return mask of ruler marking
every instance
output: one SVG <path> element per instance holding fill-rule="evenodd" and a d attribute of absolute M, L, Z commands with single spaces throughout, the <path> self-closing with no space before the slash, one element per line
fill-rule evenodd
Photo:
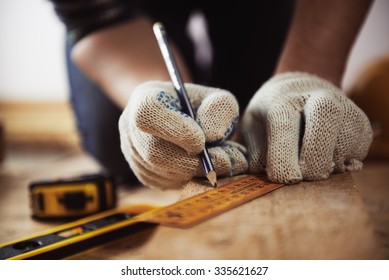
<path fill-rule="evenodd" d="M 158 223 L 162 225 L 184 228 L 191 226 L 229 210 L 233 208 L 278 188 L 284 185 L 274 183 L 266 182 L 259 178 L 250 175 L 241 179 L 197 195 L 171 205 L 139 216 L 142 221 Z"/>

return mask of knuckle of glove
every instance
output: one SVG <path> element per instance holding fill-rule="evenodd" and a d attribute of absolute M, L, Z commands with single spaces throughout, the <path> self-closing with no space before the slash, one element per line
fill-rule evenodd
<path fill-rule="evenodd" d="M 198 109 L 197 114 L 197 121 L 203 130 L 206 138 L 206 143 L 211 146 L 219 145 L 229 139 L 230 139 L 236 130 L 239 120 L 239 106 L 237 101 L 231 93 L 221 90 L 219 90 L 205 97 Z"/>
<path fill-rule="evenodd" d="M 129 103 L 130 115 L 130 119 L 134 124 L 134 126 L 142 131 L 161 138 L 169 142 L 171 142 L 191 153 L 198 153 L 204 148 L 205 140 L 205 136 L 199 125 L 190 117 L 181 111 L 181 104 L 176 92 L 173 89 L 170 84 L 163 82 L 149 82 L 140 86 L 135 90 Z"/>
<path fill-rule="evenodd" d="M 150 125 L 161 124 L 165 123 L 164 117 L 166 116 L 166 109 L 178 111 L 181 109 L 177 96 L 173 89 L 163 83 L 148 82 L 137 87 L 134 91 L 128 105 L 131 113 L 130 118 L 132 118 L 136 127 L 144 131 L 150 131 Z"/>

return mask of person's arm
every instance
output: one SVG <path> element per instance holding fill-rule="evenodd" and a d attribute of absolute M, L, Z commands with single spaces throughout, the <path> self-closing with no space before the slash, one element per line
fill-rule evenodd
<path fill-rule="evenodd" d="M 88 35 L 77 42 L 72 51 L 72 59 L 80 69 L 101 87 L 119 107 L 124 108 L 128 101 L 130 95 L 136 86 L 146 81 L 153 80 L 169 80 L 169 76 L 152 30 L 152 20 L 146 17 L 138 17 L 138 18 L 120 23 L 116 25 L 96 31 Z M 183 62 L 176 49 L 176 57 L 185 82 L 190 81 L 190 77 Z"/>
<path fill-rule="evenodd" d="M 291 71 L 299 71 L 306 72 L 317 75 L 339 86 L 341 82 L 348 56 L 353 43 L 364 20 L 372 1 L 368 0 L 301 0 L 297 1 L 295 13 L 286 43 L 278 64 L 275 74 Z"/>
<path fill-rule="evenodd" d="M 356 171 L 362 168 L 362 162 L 367 155 L 372 138 L 371 126 L 367 117 L 363 111 L 347 98 L 339 87 L 350 49 L 370 5 L 370 0 L 353 1 L 349 0 L 298 0 L 294 18 L 282 55 L 274 76 L 261 86 L 249 103 L 242 121 L 242 131 L 249 153 L 249 170 L 254 173 L 266 171 L 268 178 L 272 181 L 284 183 L 294 183 L 304 180 L 314 181 L 327 179 L 330 174 L 348 171 Z"/>

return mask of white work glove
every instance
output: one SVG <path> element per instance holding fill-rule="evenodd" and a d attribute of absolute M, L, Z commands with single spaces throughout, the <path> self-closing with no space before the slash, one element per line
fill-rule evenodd
<path fill-rule="evenodd" d="M 196 121 L 180 111 L 181 107 L 177 94 L 170 82 L 151 81 L 138 86 L 134 91 L 128 103 L 119 120 L 119 127 L 122 151 L 131 168 L 137 177 L 144 185 L 157 188 L 176 188 L 182 186 L 195 176 L 204 177 L 205 173 L 198 155 L 207 143 L 208 150 L 218 176 L 232 176 L 247 171 L 248 165 L 245 155 L 245 147 L 231 141 L 227 141 L 232 135 L 238 122 L 239 116 L 239 108 L 235 97 L 230 93 L 224 90 L 191 84 L 185 85 L 196 116 Z"/>
<path fill-rule="evenodd" d="M 333 84 L 316 76 L 299 72 L 292 72 L 278 75 L 266 82 L 255 94 L 249 104 L 243 118 L 242 125 L 242 131 L 249 154 L 249 172 L 256 173 L 266 171 L 268 178 L 272 181 L 283 183 L 293 183 L 303 180 L 313 181 L 327 179 L 331 173 L 338 173 L 362 169 L 362 160 L 366 157 L 372 138 L 372 130 L 367 116 Z"/>

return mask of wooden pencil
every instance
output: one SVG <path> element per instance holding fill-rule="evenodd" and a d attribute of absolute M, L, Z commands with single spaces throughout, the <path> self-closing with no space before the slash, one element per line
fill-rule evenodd
<path fill-rule="evenodd" d="M 183 112 L 187 114 L 193 119 L 195 119 L 195 114 L 192 107 L 189 99 L 177 65 L 168 43 L 168 37 L 164 27 L 159 21 L 153 25 L 153 30 L 166 65 L 175 89 L 179 97 L 181 104 Z M 214 167 L 208 152 L 205 147 L 200 154 L 200 159 L 202 164 L 204 168 L 205 174 L 208 180 L 209 180 L 213 187 L 217 187 L 217 175 L 214 169 Z"/>

